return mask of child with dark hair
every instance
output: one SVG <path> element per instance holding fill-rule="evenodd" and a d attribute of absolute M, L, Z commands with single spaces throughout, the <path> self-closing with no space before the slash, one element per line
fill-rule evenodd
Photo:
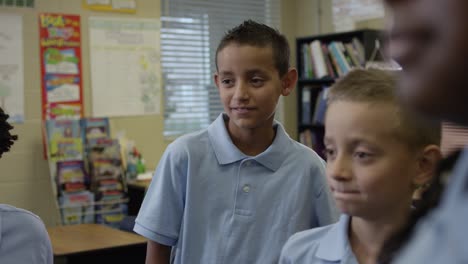
<path fill-rule="evenodd" d="M 33 264 L 53 264 L 53 258 L 52 249 L 48 234 L 43 223 L 39 217 L 28 211 L 4 204 L 0 204 L 0 263 L 5 264 L 30 263 Z M 15 135 L 11 135 L 10 130 L 14 128 L 7 122 L 8 116 L 0 107 L 0 157 L 6 152 L 8 152 L 13 144 L 19 138 Z"/>
<path fill-rule="evenodd" d="M 297 71 L 289 66 L 289 46 L 284 36 L 270 27 L 249 20 L 229 31 L 221 41 L 216 53 L 217 72 L 213 75 L 225 111 L 205 130 L 180 137 L 168 146 L 158 166 L 137 218 L 134 230 L 149 239 L 147 251 L 147 263 L 169 263 L 171 249 L 175 263 L 257 263 L 277 263 L 281 248 L 290 235 L 299 231 L 332 223 L 336 220 L 337 214 L 326 184 L 323 162 L 315 152 L 291 139 L 280 124 L 273 119 L 280 96 L 288 96 L 294 88 L 297 80 Z"/>
<path fill-rule="evenodd" d="M 17 139 L 17 135 L 12 135 L 10 134 L 10 130 L 14 128 L 6 121 L 9 117 L 8 115 L 4 113 L 3 109 L 0 108 L 0 157 L 2 156 L 4 152 L 8 152 L 13 144 Z"/>

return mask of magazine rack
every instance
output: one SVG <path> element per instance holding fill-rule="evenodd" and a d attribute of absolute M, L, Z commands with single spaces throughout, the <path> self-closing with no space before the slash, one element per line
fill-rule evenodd
<path fill-rule="evenodd" d="M 79 120 L 45 120 L 45 129 L 47 154 L 54 193 L 57 198 L 57 204 L 61 216 L 60 221 L 63 225 L 90 223 L 98 223 L 118 227 L 120 222 L 127 215 L 128 207 L 127 189 L 122 162 L 119 142 L 115 139 L 110 138 L 109 123 L 108 118 L 86 118 Z"/>

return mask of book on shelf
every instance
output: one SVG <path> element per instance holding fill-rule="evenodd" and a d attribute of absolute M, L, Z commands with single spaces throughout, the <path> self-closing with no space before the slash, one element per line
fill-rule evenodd
<path fill-rule="evenodd" d="M 335 74 L 335 78 L 339 77 L 344 75 L 335 56 L 334 57 L 329 49 L 329 46 L 326 46 L 329 56 L 330 59 L 332 63 Z"/>
<path fill-rule="evenodd" d="M 69 161 L 57 161 L 57 174 L 56 181 L 60 194 L 82 191 L 88 189 L 89 183 L 89 179 L 85 170 L 83 160 L 71 160 Z"/>
<path fill-rule="evenodd" d="M 96 183 L 101 182 L 99 181 L 111 179 L 121 180 L 123 175 L 123 172 L 120 161 L 105 159 L 100 159 L 96 160 L 90 161 L 91 165 L 91 177 L 93 182 Z"/>
<path fill-rule="evenodd" d="M 302 115 L 301 120 L 302 124 L 310 124 L 312 119 L 312 112 L 311 114 L 312 109 L 311 100 L 311 88 L 307 86 L 302 88 L 302 103 L 301 107 L 302 111 Z"/>
<path fill-rule="evenodd" d="M 302 45 L 302 59 L 303 65 L 302 70 L 303 68 L 302 76 L 305 78 L 314 78 L 312 62 L 312 55 L 310 49 L 310 45 L 306 44 Z"/>
<path fill-rule="evenodd" d="M 351 42 L 352 42 L 353 46 L 356 51 L 357 55 L 361 65 L 363 65 L 366 63 L 365 52 L 364 46 L 360 40 L 358 38 L 354 37 Z"/>
<path fill-rule="evenodd" d="M 61 160 L 75 160 L 83 158 L 83 152 L 82 137 L 79 120 L 45 120 L 46 134 L 46 143 L 48 146 L 48 155 L 52 162 L 55 162 Z"/>
<path fill-rule="evenodd" d="M 84 155 L 83 150 L 83 144 L 81 138 L 55 138 L 49 141 L 49 153 L 50 161 L 53 162 L 68 160 L 82 160 Z"/>
<path fill-rule="evenodd" d="M 79 191 L 81 192 L 69 193 L 65 193 L 59 197 L 59 202 L 63 224 L 66 225 L 76 224 L 91 223 L 95 223 L 94 208 L 94 194 L 89 191 Z"/>
<path fill-rule="evenodd" d="M 117 160 L 121 160 L 122 158 L 120 149 L 120 145 L 117 139 L 107 138 L 93 138 L 89 140 L 87 146 L 88 158 L 89 160 L 108 159 Z"/>
<path fill-rule="evenodd" d="M 349 57 L 351 62 L 352 62 L 353 67 L 361 68 L 365 65 L 362 65 L 358 57 L 357 51 L 354 48 L 352 43 L 345 43 L 344 45 L 343 43 L 346 52 Z"/>
<path fill-rule="evenodd" d="M 120 223 L 123 219 L 128 213 L 128 205 L 122 202 L 125 198 L 125 193 L 121 191 L 113 190 L 115 191 L 106 191 L 98 193 L 96 199 L 98 202 L 96 208 L 96 223 L 108 225 L 109 226 L 118 228 Z"/>
<path fill-rule="evenodd" d="M 336 60 L 341 72 L 343 75 L 348 73 L 351 68 L 346 59 L 340 47 L 339 42 L 335 41 L 332 41 L 328 46 L 330 53 L 331 51 L 332 56 L 334 56 Z"/>
<path fill-rule="evenodd" d="M 344 45 L 343 42 L 339 41 L 337 42 L 336 42 L 341 52 L 342 55 L 343 53 L 343 56 L 348 65 L 350 70 L 356 66 L 356 65 L 353 64 L 353 62 Z"/>
<path fill-rule="evenodd" d="M 364 67 L 365 61 L 364 46 L 358 38 L 355 37 L 345 42 L 337 40 L 328 42 L 324 42 L 318 39 L 312 40 L 307 43 L 303 43 L 301 47 L 302 65 L 301 74 L 302 78 L 312 79 L 311 78 L 321 79 L 325 77 L 336 78 L 345 74 L 355 67 Z"/>
<path fill-rule="evenodd" d="M 86 143 L 91 139 L 100 138 L 106 138 L 110 137 L 110 129 L 109 122 L 108 118 L 85 118 L 81 120 L 83 133 L 84 138 Z"/>
<path fill-rule="evenodd" d="M 328 72 L 324 57 L 324 55 L 322 49 L 322 45 L 320 41 L 319 40 L 315 40 L 310 43 L 312 55 L 312 59 L 315 72 L 315 77 L 319 79 L 330 75 Z"/>
<path fill-rule="evenodd" d="M 322 45 L 322 50 L 327 68 L 328 73 L 331 78 L 335 78 L 340 75 L 335 71 L 334 67 L 335 67 L 330 54 L 328 50 L 327 45 L 323 44 Z"/>
<path fill-rule="evenodd" d="M 318 125 L 324 125 L 325 114 L 326 112 L 327 107 L 327 103 L 328 87 L 323 87 L 319 93 L 316 98 L 315 109 L 313 117 L 312 123 Z"/>
<path fill-rule="evenodd" d="M 47 138 L 50 140 L 57 138 L 81 138 L 81 134 L 80 121 L 73 119 L 67 120 L 69 119 L 65 119 L 57 120 L 54 119 L 50 120 L 46 120 L 46 126 Z"/>

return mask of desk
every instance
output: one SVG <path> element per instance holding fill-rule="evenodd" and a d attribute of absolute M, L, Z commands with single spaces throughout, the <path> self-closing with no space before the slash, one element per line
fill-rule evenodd
<path fill-rule="evenodd" d="M 134 216 L 137 215 L 143 201 L 146 191 L 151 183 L 151 179 L 147 180 L 129 181 L 127 184 L 129 200 L 128 205 L 128 215 Z"/>
<path fill-rule="evenodd" d="M 85 263 L 87 264 L 91 263 L 95 264 L 110 263 L 114 264 L 121 263 L 144 263 L 146 254 L 146 238 L 129 232 L 126 232 L 98 224 L 83 224 L 79 225 L 73 225 L 53 227 L 47 229 L 50 237 L 53 249 L 55 263 L 62 262 L 69 264 Z"/>

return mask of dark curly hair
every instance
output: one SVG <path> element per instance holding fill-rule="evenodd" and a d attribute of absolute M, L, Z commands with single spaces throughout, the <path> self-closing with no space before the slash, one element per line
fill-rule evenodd
<path fill-rule="evenodd" d="M 10 130 L 14 127 L 7 121 L 9 117 L 9 115 L 4 112 L 2 108 L 0 108 L 0 158 L 4 152 L 8 152 L 13 144 L 18 138 L 18 136 L 16 135 L 12 135 L 10 134 Z"/>

